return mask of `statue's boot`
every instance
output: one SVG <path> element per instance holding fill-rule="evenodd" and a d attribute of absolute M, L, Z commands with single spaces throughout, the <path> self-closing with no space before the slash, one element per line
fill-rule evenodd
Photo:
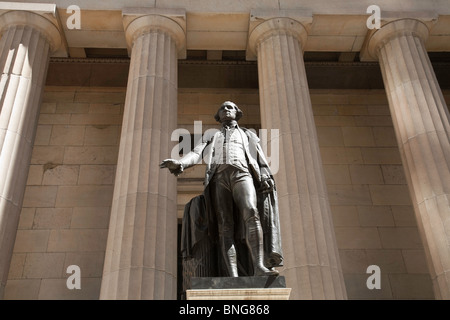
<path fill-rule="evenodd" d="M 225 268 L 227 272 L 229 277 L 238 277 L 237 259 L 236 254 L 236 250 L 234 246 L 233 241 L 229 239 L 226 237 L 223 238 L 222 246 L 223 260 L 224 260 Z"/>
<path fill-rule="evenodd" d="M 273 269 L 269 269 L 264 266 L 264 261 L 263 236 L 261 224 L 257 217 L 252 217 L 246 221 L 247 243 L 251 256 L 253 262 L 254 270 L 254 276 L 274 276 L 279 274 L 278 270 Z"/>

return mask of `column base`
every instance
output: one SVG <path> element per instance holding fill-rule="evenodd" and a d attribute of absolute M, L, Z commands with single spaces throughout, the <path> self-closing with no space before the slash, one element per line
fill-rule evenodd
<path fill-rule="evenodd" d="M 284 276 L 262 276 L 260 277 L 213 277 L 191 278 L 191 289 L 186 290 L 186 299 L 189 300 L 289 300 L 291 289 L 286 287 Z"/>

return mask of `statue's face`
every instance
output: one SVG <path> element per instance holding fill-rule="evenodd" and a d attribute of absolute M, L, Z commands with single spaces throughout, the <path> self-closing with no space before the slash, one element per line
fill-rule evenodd
<path fill-rule="evenodd" d="M 228 121 L 237 119 L 236 118 L 237 113 L 237 109 L 238 109 L 236 105 L 232 103 L 224 103 L 218 111 L 220 122 Z"/>

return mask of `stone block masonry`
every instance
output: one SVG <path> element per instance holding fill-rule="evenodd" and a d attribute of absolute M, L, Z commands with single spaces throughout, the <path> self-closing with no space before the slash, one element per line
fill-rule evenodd
<path fill-rule="evenodd" d="M 101 282 L 117 158 L 125 92 L 125 88 L 46 87 L 41 108 L 24 199 L 5 296 L 5 299 L 98 299 Z M 71 275 L 66 272 L 68 265 L 78 265 L 81 270 L 81 290 L 69 290 L 66 286 L 66 279 Z"/>
<path fill-rule="evenodd" d="M 110 199 L 115 176 L 120 128 L 116 117 L 122 117 L 125 88 L 46 87 L 29 173 L 24 206 L 21 213 L 15 247 L 5 294 L 5 299 L 99 299 L 111 205 Z M 390 117 L 385 93 L 381 90 L 311 90 L 311 97 L 336 237 L 348 299 L 434 299 L 430 277 L 412 206 L 405 190 L 406 183 L 392 127 L 384 118 L 381 126 L 380 117 Z M 204 110 L 205 118 L 226 97 L 230 96 L 245 109 L 247 115 L 254 114 L 253 118 L 259 118 L 258 91 L 253 89 L 181 89 L 179 95 L 178 127 L 190 130 L 197 110 Z M 178 178 L 178 207 L 182 208 L 186 200 L 201 192 L 204 169 L 189 171 Z M 66 286 L 66 268 L 72 264 L 80 266 L 82 273 L 82 290 L 68 290 Z M 76 132 L 84 132 L 83 138 L 61 140 L 60 144 L 50 144 L 56 139 L 53 129 L 61 130 L 61 126 L 80 126 Z M 381 270 L 381 290 L 369 290 L 366 286 L 367 266 L 377 264 Z M 345 144 L 344 131 L 351 131 L 360 128 L 369 136 L 360 140 L 361 144 Z M 247 127 L 253 128 L 260 125 L 248 117 L 242 119 Z M 73 123 L 73 115 L 83 115 L 86 123 Z M 104 95 L 105 103 L 98 102 L 99 95 Z M 366 145 L 372 136 L 374 145 Z M 213 123 L 202 126 L 207 130 Z M 444 96 L 449 100 L 450 94 L 444 92 Z M 70 141 L 83 144 L 70 145 Z M 382 194 L 389 194 L 389 198 L 383 198 Z M 110 123 L 104 123 L 109 116 Z"/>
<path fill-rule="evenodd" d="M 334 225 L 347 292 L 349 299 L 434 299 L 432 284 L 426 262 L 423 244 L 420 238 L 412 204 L 408 191 L 398 148 L 385 92 L 381 90 L 310 90 L 319 139 Z M 381 272 L 381 289 L 368 290 L 366 280 L 370 276 L 366 271 L 369 265 L 379 265 Z"/>

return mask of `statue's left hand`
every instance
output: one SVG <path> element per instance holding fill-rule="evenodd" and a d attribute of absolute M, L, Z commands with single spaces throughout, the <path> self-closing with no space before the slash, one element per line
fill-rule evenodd
<path fill-rule="evenodd" d="M 275 187 L 275 183 L 273 179 L 269 178 L 266 178 L 261 181 L 260 191 L 263 193 L 268 193 L 273 191 Z"/>

